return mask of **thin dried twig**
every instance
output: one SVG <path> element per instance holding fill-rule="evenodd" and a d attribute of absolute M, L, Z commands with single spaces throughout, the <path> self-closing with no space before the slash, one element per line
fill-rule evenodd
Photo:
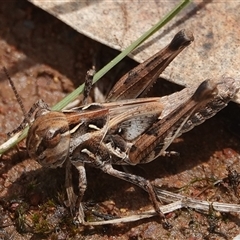
<path fill-rule="evenodd" d="M 210 208 L 220 212 L 231 212 L 240 213 L 240 204 L 232 204 L 216 202 L 211 202 L 200 200 L 195 199 L 178 194 L 173 193 L 168 191 L 162 190 L 161 189 L 156 187 L 155 190 L 159 199 L 160 200 L 169 203 L 169 204 L 160 207 L 161 211 L 165 214 L 172 212 L 179 209 L 186 208 L 190 208 L 201 211 L 208 212 Z M 153 210 L 146 211 L 139 214 L 128 216 L 110 220 L 90 222 L 85 222 L 84 225 L 88 225 L 92 226 L 97 225 L 116 224 L 123 223 L 132 222 L 153 217 L 157 215 L 157 213 L 152 209 Z"/>

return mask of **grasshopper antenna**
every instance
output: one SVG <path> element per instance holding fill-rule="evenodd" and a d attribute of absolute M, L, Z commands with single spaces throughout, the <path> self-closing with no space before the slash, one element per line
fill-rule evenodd
<path fill-rule="evenodd" d="M 3 70 L 8 79 L 9 82 L 13 90 L 13 91 L 18 103 L 19 103 L 21 110 L 24 116 L 24 117 L 29 125 L 30 127 L 30 120 L 28 115 L 25 109 L 21 98 L 17 91 L 17 90 L 6 68 L 4 67 L 3 66 Z"/>

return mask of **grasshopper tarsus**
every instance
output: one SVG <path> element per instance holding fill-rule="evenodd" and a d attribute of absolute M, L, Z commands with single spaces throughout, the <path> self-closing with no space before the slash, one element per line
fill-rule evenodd
<path fill-rule="evenodd" d="M 89 97 L 91 89 L 92 89 L 93 81 L 94 74 L 96 73 L 95 68 L 94 66 L 93 68 L 88 71 L 87 72 L 85 79 L 85 85 L 83 95 L 84 99 L 83 97 L 83 104 L 87 104 L 87 98 Z"/>

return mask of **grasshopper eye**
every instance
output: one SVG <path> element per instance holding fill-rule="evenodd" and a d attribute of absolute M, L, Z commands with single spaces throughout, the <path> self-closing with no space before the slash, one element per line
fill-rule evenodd
<path fill-rule="evenodd" d="M 60 112 L 49 112 L 40 116 L 35 119 L 34 124 L 30 127 L 27 139 L 27 147 L 30 157 L 36 159 L 42 166 L 54 168 L 62 165 L 68 156 L 69 153 L 70 135 L 68 123 L 64 114 Z"/>
<path fill-rule="evenodd" d="M 43 141 L 42 143 L 48 147 L 51 148 L 53 148 L 59 144 L 61 140 L 61 133 L 58 133 L 60 132 L 52 129 L 49 129 L 49 131 L 47 131 L 45 137 L 44 135 Z"/>

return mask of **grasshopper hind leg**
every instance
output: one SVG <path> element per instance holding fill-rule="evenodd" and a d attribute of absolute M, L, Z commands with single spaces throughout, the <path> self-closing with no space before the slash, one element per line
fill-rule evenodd
<path fill-rule="evenodd" d="M 162 222 L 164 227 L 168 229 L 172 227 L 171 226 L 167 221 L 164 214 L 162 212 L 159 207 L 159 202 L 157 199 L 157 197 L 154 189 L 152 184 L 147 180 L 142 177 L 128 173 L 127 173 L 114 169 L 111 164 L 105 164 L 100 167 L 101 170 L 110 175 L 121 179 L 132 183 L 140 187 L 146 191 L 149 195 L 151 201 L 155 210 L 161 218 Z"/>

